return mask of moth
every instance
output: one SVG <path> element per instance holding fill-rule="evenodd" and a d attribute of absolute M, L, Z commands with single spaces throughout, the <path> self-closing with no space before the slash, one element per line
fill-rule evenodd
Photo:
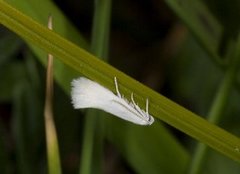
<path fill-rule="evenodd" d="M 79 79 L 74 79 L 71 84 L 72 86 L 71 96 L 72 98 L 72 103 L 75 109 L 90 108 L 94 108 L 99 109 L 114 115 L 120 118 L 131 122 L 136 124 L 143 125 L 151 125 L 154 121 L 154 119 L 148 112 L 149 101 L 146 98 L 146 109 L 145 111 L 138 106 L 134 100 L 133 92 L 131 95 L 131 101 L 128 101 L 124 96 L 120 94 L 116 77 L 114 77 L 115 88 L 116 90 L 116 94 L 96 82 L 93 81 L 84 77 L 77 78 Z"/>

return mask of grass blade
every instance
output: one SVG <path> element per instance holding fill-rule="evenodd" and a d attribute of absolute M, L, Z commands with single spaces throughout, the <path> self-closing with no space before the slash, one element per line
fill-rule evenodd
<path fill-rule="evenodd" d="M 234 86 L 234 84 L 236 77 L 240 59 L 240 36 L 236 45 L 235 49 L 235 53 L 233 56 L 232 53 L 230 58 L 231 62 L 228 66 L 228 68 L 225 73 L 224 77 L 221 84 L 220 85 L 214 101 L 209 114 L 208 119 L 211 123 L 218 124 L 218 123 L 226 108 L 228 100 Z M 208 147 L 205 144 L 199 143 L 196 149 L 196 152 L 193 159 L 192 164 L 190 168 L 190 174 L 198 174 L 202 168 L 202 165 L 205 160 L 207 152 Z M 236 148 L 236 150 L 240 150 L 238 149 Z"/>

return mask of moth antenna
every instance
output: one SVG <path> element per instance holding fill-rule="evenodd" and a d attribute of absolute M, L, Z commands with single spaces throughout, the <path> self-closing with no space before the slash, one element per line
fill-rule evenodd
<path fill-rule="evenodd" d="M 118 97 L 121 98 L 122 98 L 122 97 L 119 91 L 118 86 L 117 79 L 118 78 L 114 77 L 114 81 L 117 94 Z"/>
<path fill-rule="evenodd" d="M 146 102 L 146 112 L 148 119 L 148 120 L 150 124 L 155 120 L 150 116 L 149 115 L 149 110 L 148 109 L 149 105 L 149 101 L 147 97 Z"/>

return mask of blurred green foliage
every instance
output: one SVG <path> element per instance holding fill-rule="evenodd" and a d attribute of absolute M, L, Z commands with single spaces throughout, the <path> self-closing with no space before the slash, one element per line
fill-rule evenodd
<path fill-rule="evenodd" d="M 240 8 L 237 0 L 226 1 L 210 1 L 206 2 L 211 13 L 217 20 L 223 31 L 217 25 L 217 40 L 213 40 L 219 45 L 211 45 L 218 48 L 212 52 L 206 49 L 211 40 L 200 41 L 197 39 L 205 34 L 198 34 L 188 23 L 194 19 L 184 18 L 175 10 L 177 16 L 181 18 L 193 34 L 189 33 L 163 2 L 149 1 L 125 1 L 113 3 L 112 26 L 110 41 L 110 62 L 120 69 L 159 91 L 170 98 L 200 115 L 207 115 L 219 84 L 224 74 L 223 68 L 211 59 L 214 53 L 218 58 L 225 59 L 233 39 L 240 33 L 237 18 Z M 0 167 L 0 173 L 46 173 L 46 155 L 43 116 L 43 106 L 45 87 L 45 68 L 37 61 L 45 62 L 46 54 L 31 45 L 27 45 L 15 35 L 1 27 L 0 36 Z M 106 115 L 104 119 L 106 136 L 104 150 L 104 173 L 186 173 L 189 167 L 189 162 L 196 143 L 181 133 L 157 122 L 151 127 L 143 128 Z M 81 147 L 82 143 L 84 117 L 82 113 L 73 110 L 68 94 L 70 90 L 70 80 L 79 75 L 60 63 L 56 63 L 56 71 L 61 72 L 55 75 L 56 80 L 54 105 L 55 119 L 58 135 L 63 173 L 78 173 Z M 49 13 L 57 16 L 54 26 L 54 30 L 70 40 L 85 48 L 90 46 L 77 31 L 80 30 L 87 39 L 91 31 L 91 22 L 92 12 L 91 8 L 92 2 L 56 1 L 70 19 L 63 16 L 60 10 L 48 0 L 37 2 L 33 0 L 23 1 L 9 1 L 11 4 L 43 24 L 47 23 L 47 17 Z M 227 173 L 236 174 L 240 172 L 240 165 L 212 150 L 208 150 L 207 157 L 201 173 L 211 174 L 215 173 L 222 174 Z M 232 93 L 227 107 L 219 124 L 232 133 L 240 136 L 239 117 L 239 89 L 235 89 Z M 205 28 L 209 28 L 206 24 L 195 22 Z M 185 10 L 186 15 L 191 15 L 192 10 Z M 79 28 L 74 28 L 70 20 Z M 199 7 L 201 13 L 205 14 Z"/>

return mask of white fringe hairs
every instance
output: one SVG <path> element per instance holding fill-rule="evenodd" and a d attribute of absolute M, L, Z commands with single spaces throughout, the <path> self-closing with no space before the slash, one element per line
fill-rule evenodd
<path fill-rule="evenodd" d="M 72 95 L 72 103 L 75 109 L 90 108 L 94 108 L 99 109 L 112 114 L 118 117 L 136 124 L 143 125 L 150 125 L 154 122 L 154 118 L 148 113 L 148 107 L 149 103 L 147 98 L 146 100 L 146 111 L 142 110 L 134 101 L 133 92 L 131 95 L 131 100 L 130 102 L 121 95 L 118 88 L 117 78 L 115 76 L 114 80 L 116 89 L 117 96 L 111 91 L 97 83 L 88 79 L 84 77 L 82 77 L 73 80 L 71 84 L 72 86 L 71 97 Z"/>

